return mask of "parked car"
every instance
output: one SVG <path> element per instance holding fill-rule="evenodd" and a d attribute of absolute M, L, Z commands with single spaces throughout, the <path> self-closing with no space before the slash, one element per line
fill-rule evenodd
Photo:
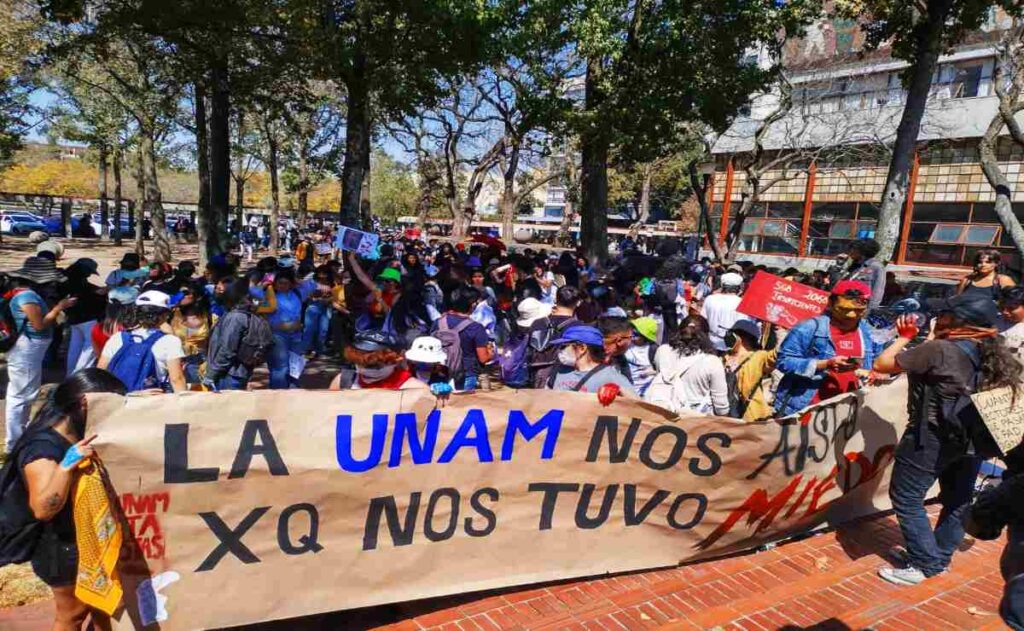
<path fill-rule="evenodd" d="M 42 217 L 26 211 L 0 211 L 0 232 L 5 234 L 20 235 L 26 235 L 34 231 L 47 231 L 47 226 L 44 222 Z"/>

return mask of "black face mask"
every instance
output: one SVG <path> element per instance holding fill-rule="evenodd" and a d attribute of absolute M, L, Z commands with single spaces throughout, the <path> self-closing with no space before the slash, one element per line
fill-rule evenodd
<path fill-rule="evenodd" d="M 723 339 L 727 349 L 731 349 L 735 347 L 737 340 L 736 334 L 730 330 L 724 335 Z"/>

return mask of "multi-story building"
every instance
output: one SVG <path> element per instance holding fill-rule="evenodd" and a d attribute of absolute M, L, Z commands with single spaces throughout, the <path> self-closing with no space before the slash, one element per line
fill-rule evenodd
<path fill-rule="evenodd" d="M 741 252 L 774 265 L 793 265 L 797 259 L 829 259 L 846 250 L 853 239 L 874 236 L 888 164 L 887 148 L 893 140 L 906 97 L 899 75 L 908 64 L 890 56 L 887 49 L 864 51 L 863 35 L 853 22 L 826 20 L 811 28 L 805 38 L 788 44 L 783 60 L 793 97 L 793 109 L 764 135 L 764 147 L 770 157 L 790 152 L 811 156 L 826 143 L 858 151 L 831 151 L 842 157 L 828 161 L 809 159 L 795 168 L 799 175 L 787 177 L 764 192 L 742 228 Z M 975 251 L 986 248 L 1000 249 L 1009 268 L 1020 273 L 1022 260 L 993 212 L 994 192 L 981 172 L 977 144 L 997 110 L 992 80 L 996 59 L 996 44 L 1010 22 L 1003 14 L 994 12 L 985 27 L 940 60 L 919 138 L 894 263 L 899 266 L 951 271 L 970 266 Z M 739 155 L 754 148 L 753 132 L 778 103 L 778 90 L 755 100 L 749 114 L 738 119 L 713 147 L 716 166 L 712 196 L 713 218 L 721 239 L 742 199 L 744 176 Z M 999 146 L 999 158 L 1012 186 L 1014 202 L 1024 202 L 1024 151 L 1007 140 Z M 779 173 L 768 172 L 761 181 L 771 181 Z"/>

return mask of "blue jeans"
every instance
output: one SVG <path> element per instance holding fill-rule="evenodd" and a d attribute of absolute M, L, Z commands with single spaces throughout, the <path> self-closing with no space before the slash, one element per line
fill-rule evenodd
<path fill-rule="evenodd" d="M 312 349 L 321 355 L 325 353 L 325 345 L 328 339 L 328 334 L 331 316 L 331 309 L 329 305 L 317 302 L 312 302 L 307 306 L 304 318 L 304 325 L 302 334 L 303 344 L 307 349 Z"/>
<path fill-rule="evenodd" d="M 286 389 L 298 386 L 298 381 L 289 377 L 289 354 L 294 353 L 300 355 L 304 354 L 304 347 L 301 333 L 297 331 L 288 333 L 277 331 L 273 332 L 274 342 L 268 361 L 270 376 L 269 385 L 270 389 Z"/>
<path fill-rule="evenodd" d="M 233 390 L 240 390 L 242 391 L 247 390 L 248 380 L 238 378 L 230 375 L 226 375 L 218 381 L 217 386 L 218 390 L 222 391 Z"/>
<path fill-rule="evenodd" d="M 916 426 L 909 426 L 897 446 L 889 493 L 905 543 L 911 565 L 929 577 L 940 573 L 947 568 L 954 552 L 964 538 L 962 518 L 972 499 L 973 489 L 981 463 L 981 458 L 964 456 L 962 447 L 942 442 L 936 434 L 936 427 L 930 424 L 919 432 Z M 926 494 L 937 479 L 940 487 L 939 500 L 942 507 L 936 526 L 932 529 L 924 505 Z"/>

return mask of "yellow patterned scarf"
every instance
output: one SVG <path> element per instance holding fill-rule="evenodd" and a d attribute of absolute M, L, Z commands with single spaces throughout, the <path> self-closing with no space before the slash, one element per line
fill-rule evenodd
<path fill-rule="evenodd" d="M 115 611 L 121 601 L 123 590 L 115 568 L 121 550 L 122 540 L 121 525 L 112 510 L 101 474 L 101 466 L 86 459 L 79 467 L 73 498 L 73 507 L 79 562 L 75 596 L 84 603 L 109 615 Z"/>

